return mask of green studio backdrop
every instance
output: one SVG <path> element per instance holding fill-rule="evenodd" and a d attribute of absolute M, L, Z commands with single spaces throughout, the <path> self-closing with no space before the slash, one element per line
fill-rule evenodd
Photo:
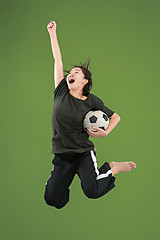
<path fill-rule="evenodd" d="M 1 240 L 25 240 L 32 239 L 37 240 L 50 239 L 61 240 L 102 239 L 125 240 L 142 239 L 146 240 L 155 239 L 159 236 L 159 176 L 159 85 L 159 45 L 160 35 L 159 31 L 160 19 L 159 13 L 160 7 L 160 2 L 155 0 L 149 1 L 137 0 L 131 1 L 123 0 L 107 1 L 14 1 L 2 1 L 1 6 L 0 22 L 1 26 L 1 95 L 1 174 L 1 216 L 0 224 Z M 46 204 L 43 197 L 46 182 L 49 177 L 53 167 L 52 160 L 54 156 L 51 152 L 51 145 L 52 133 L 51 118 L 53 102 L 54 80 L 54 61 L 52 53 L 50 39 L 47 29 L 47 24 L 52 20 L 57 22 L 57 35 L 64 65 L 64 69 L 70 69 L 72 64 L 77 64 L 89 56 L 91 61 L 91 68 L 93 83 L 92 93 L 101 98 L 106 105 L 120 116 L 121 120 L 109 135 L 104 138 L 89 138 L 96 146 L 98 168 L 106 161 L 134 161 L 138 167 L 130 172 L 116 173 L 115 188 L 107 194 L 98 199 L 89 199 L 83 194 L 77 174 L 70 187 L 70 201 L 65 207 L 59 210 Z"/>

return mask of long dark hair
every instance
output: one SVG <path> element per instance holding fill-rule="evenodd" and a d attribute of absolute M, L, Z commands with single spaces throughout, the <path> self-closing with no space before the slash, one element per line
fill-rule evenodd
<path fill-rule="evenodd" d="M 92 74 L 88 68 L 90 63 L 90 59 L 88 57 L 88 63 L 86 60 L 83 64 L 80 60 L 80 65 L 72 65 L 70 66 L 82 68 L 81 69 L 85 77 L 85 79 L 89 80 L 88 81 L 87 85 L 86 83 L 85 86 L 83 88 L 82 95 L 88 96 L 88 95 L 90 92 L 92 88 Z M 71 71 L 65 70 L 63 71 L 68 73 Z M 66 74 L 65 76 L 66 78 L 68 74 Z"/>

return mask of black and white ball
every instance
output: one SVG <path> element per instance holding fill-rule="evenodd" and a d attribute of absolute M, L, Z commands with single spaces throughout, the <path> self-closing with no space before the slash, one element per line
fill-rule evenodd
<path fill-rule="evenodd" d="M 83 122 L 83 127 L 86 132 L 87 128 L 88 128 L 92 131 L 96 132 L 97 130 L 91 127 L 93 126 L 98 127 L 104 130 L 108 127 L 109 123 L 109 119 L 107 115 L 105 114 L 107 113 L 105 113 L 100 110 L 95 110 L 97 111 L 90 111 L 86 114 L 84 119 Z"/>

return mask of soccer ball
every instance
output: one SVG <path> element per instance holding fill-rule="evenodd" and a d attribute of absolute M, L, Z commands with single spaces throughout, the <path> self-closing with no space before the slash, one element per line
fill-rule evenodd
<path fill-rule="evenodd" d="M 88 127 L 91 131 L 96 132 L 97 130 L 91 127 L 93 126 L 98 127 L 104 130 L 108 127 L 109 123 L 109 119 L 107 115 L 103 111 L 99 110 L 96 111 L 90 111 L 86 114 L 84 119 L 83 122 L 83 127 L 85 131 L 86 131 Z"/>

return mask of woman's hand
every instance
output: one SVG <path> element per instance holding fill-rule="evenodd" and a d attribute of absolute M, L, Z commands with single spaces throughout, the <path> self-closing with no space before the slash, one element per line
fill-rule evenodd
<path fill-rule="evenodd" d="M 50 35 L 54 33 L 56 33 L 56 25 L 55 21 L 51 21 L 47 26 L 47 29 Z"/>
<path fill-rule="evenodd" d="M 92 126 L 92 128 L 93 128 L 98 131 L 94 132 L 92 131 L 88 128 L 87 127 L 87 132 L 89 136 L 94 137 L 103 137 L 107 136 L 107 132 L 104 130 L 100 128 Z"/>

